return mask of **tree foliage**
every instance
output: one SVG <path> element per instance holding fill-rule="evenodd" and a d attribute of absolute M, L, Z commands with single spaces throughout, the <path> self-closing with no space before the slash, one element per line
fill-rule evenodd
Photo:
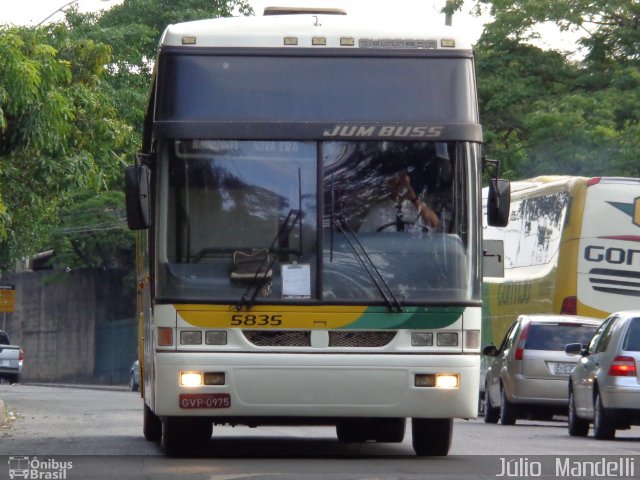
<path fill-rule="evenodd" d="M 155 52 L 161 34 L 167 24 L 199 18 L 251 13 L 245 0 L 126 0 L 121 4 L 102 14 L 81 14 L 73 6 L 67 9 L 65 22 L 31 28 L 0 27 L 0 270 L 12 269 L 15 260 L 57 245 L 56 263 L 61 266 L 97 268 L 100 260 L 103 267 L 122 263 L 115 257 L 99 253 L 120 251 L 127 241 L 132 251 L 132 235 L 124 235 L 116 228 L 95 236 L 90 226 L 100 223 L 100 217 L 118 211 L 112 203 L 123 199 L 115 193 L 122 188 L 122 167 L 138 148 Z M 70 218 L 86 218 L 87 231 L 81 242 L 68 224 Z M 92 218 L 81 217 L 77 208 L 92 208 Z"/>
<path fill-rule="evenodd" d="M 636 161 L 640 147 L 640 111 L 637 107 L 640 97 L 640 3 L 629 1 L 585 1 L 559 2 L 551 0 L 481 0 L 475 4 L 476 9 L 489 8 L 494 20 L 488 24 L 477 46 L 479 94 L 487 154 L 502 160 L 505 174 L 513 179 L 542 174 L 617 175 L 640 176 L 640 164 Z M 537 27 L 552 22 L 561 31 L 577 35 L 576 49 L 571 52 L 543 50 L 534 45 L 539 36 Z"/>
<path fill-rule="evenodd" d="M 103 189 L 109 179 L 119 174 L 118 165 L 114 164 L 112 152 L 125 144 L 130 128 L 116 117 L 110 98 L 99 88 L 104 63 L 109 59 L 110 49 L 106 45 L 72 39 L 67 28 L 60 25 L 50 30 L 1 27 L 0 35 L 0 266 L 10 267 L 15 259 L 33 253 L 39 249 L 56 219 L 57 206 L 69 193 L 78 189 Z"/>
<path fill-rule="evenodd" d="M 82 14 L 70 7 L 63 23 L 31 28 L 0 27 L 0 269 L 10 269 L 16 259 L 56 245 L 57 264 L 74 268 L 125 265 L 126 245 L 132 246 L 131 236 L 118 227 L 122 167 L 138 148 L 153 64 L 160 36 L 167 24 L 202 18 L 252 13 L 245 0 L 129 0 L 103 13 Z M 542 174 L 624 175 L 640 176 L 640 108 L 640 2 L 628 0 L 574 0 L 565 3 L 552 0 L 476 0 L 474 10 L 490 10 L 494 20 L 488 24 L 476 47 L 480 107 L 488 156 L 502 159 L 503 174 L 513 179 Z M 579 35 L 574 52 L 546 51 L 536 46 L 537 26 L 551 22 L 563 32 Z M 463 7 L 463 0 L 451 0 L 446 7 L 449 13 Z M 90 227 L 110 221 L 114 227 L 103 231 Z"/>

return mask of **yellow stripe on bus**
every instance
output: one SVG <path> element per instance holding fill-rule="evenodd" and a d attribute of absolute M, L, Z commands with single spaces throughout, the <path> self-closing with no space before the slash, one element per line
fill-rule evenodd
<path fill-rule="evenodd" d="M 347 306 L 314 306 L 313 308 L 296 306 L 253 306 L 250 311 L 238 311 L 232 306 L 194 305 L 175 305 L 179 317 L 191 325 L 204 328 L 226 328 L 243 327 L 289 329 L 333 329 L 342 328 L 357 321 L 365 311 L 367 307 Z"/>

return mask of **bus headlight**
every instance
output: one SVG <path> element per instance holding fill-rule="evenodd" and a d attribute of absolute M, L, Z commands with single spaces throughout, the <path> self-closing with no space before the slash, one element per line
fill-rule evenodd
<path fill-rule="evenodd" d="M 433 334 L 430 332 L 411 332 L 411 346 L 433 346 Z"/>
<path fill-rule="evenodd" d="M 224 331 L 205 331 L 205 343 L 208 345 L 227 345 L 227 333 Z"/>
<path fill-rule="evenodd" d="M 180 345 L 198 345 L 202 344 L 202 331 L 180 331 Z"/>
<path fill-rule="evenodd" d="M 436 380 L 435 384 L 436 388 L 459 388 L 459 378 L 458 374 L 436 374 Z"/>
<path fill-rule="evenodd" d="M 458 346 L 458 334 L 456 333 L 440 332 L 442 333 L 437 333 L 437 346 L 449 347 Z"/>
<path fill-rule="evenodd" d="M 436 374 L 415 374 L 414 386 L 419 387 L 432 387 L 446 389 L 459 388 L 459 374 L 441 373 Z"/>
<path fill-rule="evenodd" d="M 195 387 L 203 385 L 202 373 L 198 372 L 180 372 L 180 385 L 187 387 Z"/>

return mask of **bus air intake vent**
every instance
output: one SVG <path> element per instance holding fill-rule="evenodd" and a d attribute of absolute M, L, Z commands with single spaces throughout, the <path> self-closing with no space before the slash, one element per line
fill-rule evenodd
<path fill-rule="evenodd" d="M 310 331 L 276 331 L 254 330 L 244 330 L 243 333 L 246 339 L 253 344 L 260 347 L 311 347 L 311 336 Z"/>
<path fill-rule="evenodd" d="M 396 331 L 359 331 L 355 332 L 337 331 L 329 331 L 329 347 L 369 348 L 382 347 L 390 343 L 396 335 Z"/>
<path fill-rule="evenodd" d="M 355 332 L 329 331 L 329 347 L 338 348 L 373 348 L 386 346 L 392 341 L 396 334 L 396 331 L 359 331 Z M 244 330 L 243 333 L 246 339 L 255 346 L 262 347 L 311 347 L 311 331 L 277 331 L 255 330 Z"/>

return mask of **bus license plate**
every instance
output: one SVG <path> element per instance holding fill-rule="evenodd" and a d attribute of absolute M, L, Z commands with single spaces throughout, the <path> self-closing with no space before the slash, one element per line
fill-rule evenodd
<path fill-rule="evenodd" d="M 229 394 L 223 393 L 212 393 L 210 394 L 180 394 L 179 401 L 180 408 L 187 409 L 208 409 L 229 408 L 231 405 L 231 399 Z"/>

